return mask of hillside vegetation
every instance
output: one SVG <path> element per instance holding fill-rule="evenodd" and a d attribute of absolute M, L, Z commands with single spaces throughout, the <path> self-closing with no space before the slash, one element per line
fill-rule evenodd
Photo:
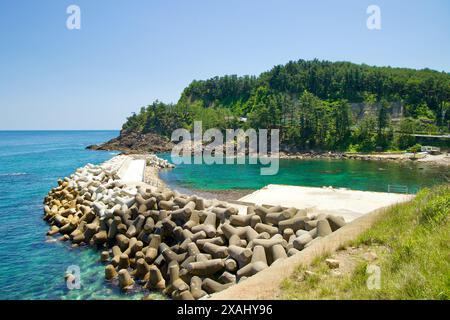
<path fill-rule="evenodd" d="M 177 128 L 191 129 L 194 120 L 203 121 L 203 128 L 257 128 L 280 129 L 281 142 L 285 148 L 297 150 L 348 150 L 365 151 L 395 149 L 406 149 L 416 142 L 409 134 L 416 132 L 427 133 L 447 133 L 450 123 L 450 74 L 429 70 L 419 70 L 361 65 L 346 62 L 310 61 L 299 60 L 275 67 L 259 76 L 224 76 L 201 81 L 195 80 L 184 90 L 177 104 L 167 104 L 157 101 L 129 117 L 123 126 L 125 130 L 145 133 L 154 132 L 169 137 L 173 130 Z M 376 111 L 356 121 L 349 104 L 362 102 Z M 393 102 L 400 103 L 404 108 L 405 116 L 400 123 L 391 122 L 390 111 Z"/>
<path fill-rule="evenodd" d="M 446 299 L 450 299 L 450 185 L 443 185 L 420 191 L 412 202 L 396 205 L 385 213 L 378 223 L 343 250 L 335 254 L 342 263 L 348 256 L 348 248 L 361 248 L 363 252 L 374 252 L 378 257 L 372 261 L 360 259 L 355 255 L 351 255 L 354 264 L 350 271 L 340 273 L 340 269 L 330 270 L 326 264 L 326 257 L 319 258 L 309 269 L 309 276 L 305 277 L 306 270 L 301 267 L 293 277 L 285 280 L 282 286 L 282 299 Z M 378 266 L 380 271 L 380 288 L 370 290 L 366 284 L 369 276 L 367 266 L 371 264 Z"/>

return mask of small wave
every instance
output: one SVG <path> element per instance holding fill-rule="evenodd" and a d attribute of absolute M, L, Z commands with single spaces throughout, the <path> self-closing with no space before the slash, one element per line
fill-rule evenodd
<path fill-rule="evenodd" d="M 18 176 L 27 175 L 27 173 L 17 172 L 19 173 L 0 173 L 0 176 Z"/>

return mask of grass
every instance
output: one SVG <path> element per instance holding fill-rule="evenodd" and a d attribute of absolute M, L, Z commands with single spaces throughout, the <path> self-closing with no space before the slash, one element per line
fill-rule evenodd
<path fill-rule="evenodd" d="M 281 293 L 281 299 L 435 299 L 450 300 L 450 185 L 442 185 L 429 189 L 422 189 L 411 202 L 397 205 L 387 211 L 381 219 L 369 230 L 362 235 L 349 245 L 378 253 L 378 259 L 370 263 L 363 259 L 357 259 L 352 269 L 339 276 L 333 276 L 325 263 L 325 257 L 320 257 L 307 269 L 314 271 L 313 275 L 305 276 L 305 268 L 301 266 L 293 276 L 282 282 Z M 380 288 L 369 290 L 367 284 L 369 275 L 366 271 L 369 263 L 377 265 L 380 269 Z"/>

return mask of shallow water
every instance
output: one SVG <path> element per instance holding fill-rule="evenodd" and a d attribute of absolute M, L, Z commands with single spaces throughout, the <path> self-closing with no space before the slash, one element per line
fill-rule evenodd
<path fill-rule="evenodd" d="M 104 267 L 99 261 L 100 253 L 89 248 L 72 249 L 69 244 L 52 240 L 45 235 L 49 227 L 42 219 L 42 201 L 49 190 L 57 184 L 57 180 L 73 173 L 75 169 L 89 163 L 98 164 L 114 156 L 118 152 L 109 152 L 84 150 L 87 145 L 103 142 L 118 135 L 118 131 L 93 131 L 11 132 L 0 132 L 0 289 L 0 299 L 119 299 L 140 298 L 141 294 L 124 295 L 104 279 Z M 81 275 L 81 289 L 68 290 L 64 278 L 65 270 L 72 265 L 79 265 Z"/>
<path fill-rule="evenodd" d="M 340 187 L 361 190 L 385 192 L 400 192 L 415 193 L 421 188 L 445 182 L 444 172 L 449 172 L 448 168 L 428 166 L 423 164 L 352 160 L 294 160 L 281 159 L 277 175 L 260 175 L 260 165 L 252 165 L 248 164 L 236 165 L 217 164 L 213 165 L 200 164 L 198 165 L 180 164 L 175 169 L 162 171 L 159 176 L 170 186 L 177 187 L 204 190 L 244 189 L 258 189 L 270 184 L 282 184 L 318 187 L 327 186 Z M 162 154 L 161 157 L 171 160 L 170 154 Z"/>

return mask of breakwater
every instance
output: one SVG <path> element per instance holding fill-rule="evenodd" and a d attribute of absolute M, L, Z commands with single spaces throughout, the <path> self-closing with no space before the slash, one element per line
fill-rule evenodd
<path fill-rule="evenodd" d="M 68 177 L 58 181 L 58 186 L 50 191 L 44 200 L 44 220 L 51 224 L 48 234 L 58 236 L 61 241 L 71 241 L 74 247 L 88 245 L 100 251 L 101 260 L 105 265 L 105 279 L 120 287 L 122 291 L 132 290 L 137 286 L 150 290 L 159 290 L 173 299 L 200 299 L 246 279 L 280 261 L 298 252 L 343 226 L 346 222 L 341 217 L 324 214 L 307 214 L 306 210 L 277 206 L 269 207 L 248 205 L 244 215 L 240 215 L 237 207 L 229 203 L 184 195 L 164 187 L 155 187 L 144 183 L 132 184 L 122 182 L 118 172 L 127 156 L 118 156 L 100 165 L 87 165 Z"/>

